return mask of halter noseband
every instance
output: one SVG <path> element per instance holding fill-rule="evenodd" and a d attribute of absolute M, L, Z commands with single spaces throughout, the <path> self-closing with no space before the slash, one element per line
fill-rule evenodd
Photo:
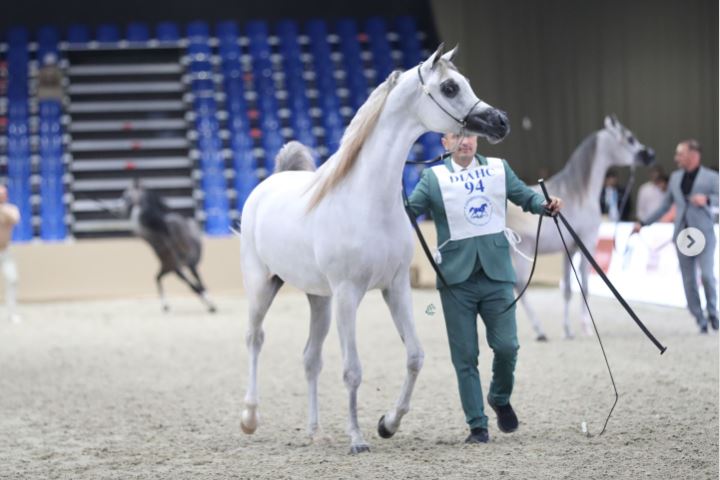
<path fill-rule="evenodd" d="M 458 118 L 452 114 L 439 103 L 433 96 L 427 87 L 422 76 L 421 70 L 423 63 L 421 61 L 417 68 L 418 75 L 421 86 L 423 91 L 442 111 L 460 125 L 464 131 L 466 128 L 468 118 L 474 109 L 481 101 L 480 99 L 470 108 L 468 112 L 462 120 Z"/>

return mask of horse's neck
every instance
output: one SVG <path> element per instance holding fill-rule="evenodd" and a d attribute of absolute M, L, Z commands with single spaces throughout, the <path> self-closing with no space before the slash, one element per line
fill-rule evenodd
<path fill-rule="evenodd" d="M 581 144 L 573 153 L 567 166 L 558 176 L 562 181 L 566 196 L 573 196 L 578 198 L 568 198 L 564 200 L 581 204 L 588 202 L 598 203 L 608 165 L 607 157 L 601 150 L 601 139 L 599 134 L 595 134 L 584 140 Z"/>
<path fill-rule="evenodd" d="M 407 105 L 413 92 L 402 91 L 402 86 L 398 86 L 391 94 L 374 128 L 363 145 L 355 166 L 346 180 L 348 188 L 353 194 L 362 195 L 363 199 L 373 205 L 381 205 L 385 208 L 401 205 L 401 191 L 403 171 L 407 157 L 414 142 L 426 129 L 407 111 Z"/>

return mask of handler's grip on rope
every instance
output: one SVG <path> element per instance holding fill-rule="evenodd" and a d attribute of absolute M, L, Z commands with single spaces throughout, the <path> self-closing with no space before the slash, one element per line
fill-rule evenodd
<path fill-rule="evenodd" d="M 541 188 L 546 199 L 548 205 L 551 203 L 551 199 L 549 195 L 546 187 L 544 183 L 544 179 L 539 179 L 538 182 Z M 554 217 L 555 216 L 549 208 L 550 207 L 546 206 L 545 205 L 545 209 L 542 215 Z"/>

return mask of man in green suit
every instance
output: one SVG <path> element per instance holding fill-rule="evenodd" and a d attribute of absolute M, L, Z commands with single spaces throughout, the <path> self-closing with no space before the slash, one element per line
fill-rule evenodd
<path fill-rule="evenodd" d="M 547 206 L 543 196 L 527 187 L 515 174 L 505 160 L 484 157 L 477 154 L 477 137 L 446 134 L 442 140 L 443 146 L 453 154 L 441 165 L 425 170 L 420 181 L 409 198 L 409 207 L 416 216 L 430 210 L 435 223 L 439 245 L 435 258 L 449 287 L 438 283 L 448 336 L 452 362 L 456 371 L 461 402 L 470 431 L 465 443 L 486 443 L 489 439 L 481 385 L 477 366 L 479 352 L 477 328 L 477 314 L 485 324 L 488 344 L 494 353 L 493 375 L 487 400 L 497 415 L 499 429 L 507 434 L 518 428 L 517 417 L 510 404 L 518 346 L 515 313 L 513 289 L 515 275 L 509 252 L 509 242 L 505 235 L 505 210 L 507 199 L 529 212 L 557 214 L 561 207 L 561 200 L 553 197 Z"/>

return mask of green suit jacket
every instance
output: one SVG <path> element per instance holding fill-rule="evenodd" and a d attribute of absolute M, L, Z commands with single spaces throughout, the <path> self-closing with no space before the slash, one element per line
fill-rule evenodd
<path fill-rule="evenodd" d="M 509 243 L 503 232 L 485 235 L 449 242 L 441 248 L 442 261 L 439 268 L 449 285 L 459 284 L 469 278 L 478 263 L 490 279 L 502 282 L 514 282 L 516 278 L 509 252 Z M 450 236 L 447 218 L 437 176 L 429 168 L 424 170 L 419 182 L 409 198 L 409 205 L 414 215 L 419 215 L 429 210 L 433 217 L 437 232 L 438 245 L 443 244 Z M 503 161 L 506 181 L 506 198 L 524 210 L 539 214 L 543 212 L 544 197 L 531 189 L 517 176 L 504 159 Z M 446 168 L 453 172 L 451 158 L 446 158 L 445 163 Z M 488 165 L 485 157 L 476 155 L 476 159 L 483 165 Z M 439 289 L 442 286 L 438 277 L 437 285 Z"/>

